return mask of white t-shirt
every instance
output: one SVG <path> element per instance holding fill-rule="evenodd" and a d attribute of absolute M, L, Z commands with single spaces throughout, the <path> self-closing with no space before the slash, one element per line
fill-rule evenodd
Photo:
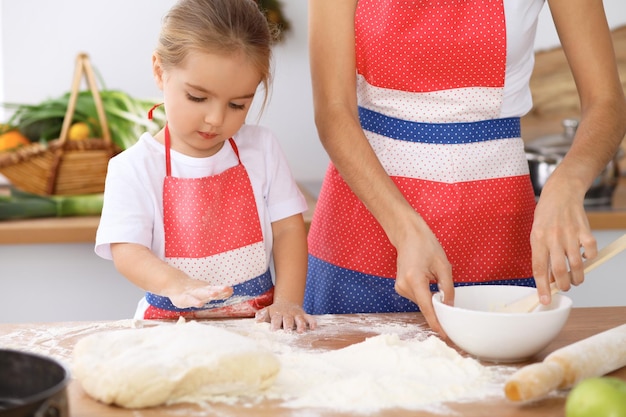
<path fill-rule="evenodd" d="M 539 15 L 545 4 L 545 0 L 504 0 L 506 27 L 506 34 L 507 56 L 503 102 L 500 117 L 522 117 L 532 108 L 532 98 L 529 84 L 529 80 L 532 74 L 534 63 L 534 45 Z"/>
<path fill-rule="evenodd" d="M 165 259 L 162 192 L 166 172 L 165 159 L 165 148 L 148 133 L 143 133 L 138 142 L 110 160 L 106 180 L 104 195 L 104 204 L 96 238 L 95 253 L 104 259 L 112 259 L 110 244 L 123 242 L 139 244 L 148 248 L 161 259 Z M 264 127 L 245 124 L 233 138 L 238 148 L 242 164 L 246 169 L 252 185 L 264 239 L 268 263 L 271 259 L 272 239 L 271 223 L 305 211 L 307 204 L 292 175 L 285 157 L 273 133 Z M 172 177 L 194 178 L 216 175 L 238 164 L 237 158 L 228 140 L 216 155 L 205 158 L 190 157 L 171 150 Z"/>

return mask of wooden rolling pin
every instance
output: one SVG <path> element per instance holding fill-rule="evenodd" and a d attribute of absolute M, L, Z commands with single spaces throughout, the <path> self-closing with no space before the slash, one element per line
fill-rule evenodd
<path fill-rule="evenodd" d="M 527 401 L 541 399 L 555 389 L 563 389 L 570 388 L 583 379 L 597 376 L 601 376 L 626 366 L 626 324 L 624 324 L 587 338 L 557 350 L 548 355 L 542 362 L 529 365 L 521 368 L 508 378 L 504 388 L 505 394 L 508 399 L 514 401 Z"/>

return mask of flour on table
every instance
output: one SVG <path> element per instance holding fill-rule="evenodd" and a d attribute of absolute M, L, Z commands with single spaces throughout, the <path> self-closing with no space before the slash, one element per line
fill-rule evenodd
<path fill-rule="evenodd" d="M 463 357 L 435 336 L 430 336 L 423 340 L 416 339 L 402 340 L 395 334 L 383 334 L 369 338 L 363 342 L 338 350 L 312 354 L 304 352 L 281 356 L 281 370 L 277 379 L 266 395 L 282 399 L 287 407 L 302 408 L 319 407 L 348 412 L 372 412 L 387 408 L 444 410 L 442 403 L 484 399 L 491 396 L 501 397 L 504 378 L 492 368 L 485 367 L 472 358 Z"/>
<path fill-rule="evenodd" d="M 517 368 L 510 366 L 483 365 L 474 359 L 462 356 L 440 340 L 429 330 L 418 325 L 386 317 L 365 314 L 346 317 L 328 315 L 316 316 L 318 329 L 301 334 L 270 330 L 269 323 L 258 323 L 253 319 L 231 319 L 173 324 L 155 321 L 135 322 L 125 321 L 70 325 L 56 329 L 38 326 L 0 335 L 0 347 L 11 347 L 48 355 L 65 362 L 71 362 L 71 346 L 92 335 L 96 336 L 105 331 L 122 332 L 143 325 L 144 329 L 175 328 L 182 324 L 201 332 L 206 328 L 217 327 L 244 339 L 237 339 L 245 346 L 252 344 L 254 351 L 261 350 L 278 362 L 275 378 L 265 389 L 259 388 L 246 397 L 234 392 L 208 393 L 195 392 L 186 396 L 184 400 L 198 405 L 200 416 L 203 410 L 213 410 L 211 404 L 228 406 L 220 411 L 219 416 L 237 416 L 237 408 L 229 409 L 228 405 L 254 406 L 269 400 L 298 416 L 326 416 L 341 412 L 356 414 L 375 414 L 384 409 L 400 408 L 442 414 L 451 414 L 448 404 L 493 398 L 504 399 L 503 390 L 504 382 Z M 171 349 L 171 355 L 157 354 L 151 349 L 144 348 L 137 362 L 151 361 L 156 368 L 169 369 L 177 344 L 183 341 L 156 335 L 152 344 L 157 348 Z M 227 350 L 229 345 L 223 338 L 215 338 L 216 349 Z M 106 358 L 109 352 L 120 350 L 119 346 L 114 348 L 94 347 Z M 237 376 L 246 365 L 240 363 L 234 371 Z M 354 335 L 364 341 L 353 345 Z M 190 415 L 191 411 L 184 409 L 181 415 Z M 137 409 L 136 416 L 141 417 L 141 412 Z M 90 372 L 102 372 L 96 368 Z"/>
<path fill-rule="evenodd" d="M 260 347 L 254 340 L 215 326 L 201 324 L 197 322 L 189 322 L 138 329 L 131 329 L 103 332 L 87 336 L 78 341 L 73 352 L 72 372 L 89 395 L 102 402 L 130 408 L 138 408 L 185 402 L 197 402 L 223 395 L 236 396 L 253 395 L 271 385 L 279 370 L 279 361 L 273 353 Z"/>

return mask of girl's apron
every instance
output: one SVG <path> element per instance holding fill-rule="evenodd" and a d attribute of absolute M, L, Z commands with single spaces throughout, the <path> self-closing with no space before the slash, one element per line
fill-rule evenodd
<path fill-rule="evenodd" d="M 356 14 L 357 87 L 360 122 L 365 134 L 385 169 L 409 202 L 424 219 L 438 238 L 451 264 L 455 285 L 488 284 L 533 285 L 529 237 L 535 203 L 521 137 L 519 118 L 501 118 L 506 64 L 506 31 L 503 0 L 453 0 L 449 1 L 359 0 Z M 380 225 L 349 188 L 331 162 L 323 183 L 309 233 L 309 267 L 304 307 L 309 314 L 416 311 L 418 306 L 394 291 L 397 254 Z M 436 284 L 431 282 L 431 291 L 437 291 Z"/>
<path fill-rule="evenodd" d="M 210 302 L 201 308 L 176 308 L 170 299 L 148 292 L 145 297 L 149 305 L 144 315 L 144 319 L 172 319 L 182 316 L 188 318 L 223 317 L 252 317 L 256 312 L 272 303 L 274 290 L 260 222 L 252 186 L 246 170 L 241 162 L 236 144 L 231 137 L 228 142 L 237 156 L 239 163 L 219 174 L 200 178 L 179 178 L 171 176 L 170 143 L 169 128 L 165 126 L 165 153 L 166 173 L 163 189 L 163 204 L 165 239 L 165 261 L 195 279 L 206 281 L 207 285 L 230 285 L 235 290 L 230 298 Z"/>

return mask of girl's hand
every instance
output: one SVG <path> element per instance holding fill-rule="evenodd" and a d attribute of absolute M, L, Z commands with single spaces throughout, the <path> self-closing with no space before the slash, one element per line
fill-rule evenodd
<path fill-rule="evenodd" d="M 232 286 L 212 286 L 203 281 L 193 279 L 183 272 L 160 259 L 145 246 L 132 243 L 115 243 L 110 245 L 114 263 L 119 272 L 136 285 L 146 291 L 170 298 L 171 302 L 178 308 L 201 307 L 211 301 L 225 299 L 231 296 L 233 292 Z"/>
<path fill-rule="evenodd" d="M 255 318 L 257 322 L 269 322 L 271 330 L 278 330 L 282 328 L 286 331 L 291 331 L 295 328 L 298 334 L 305 332 L 307 328 L 312 330 L 316 328 L 316 321 L 314 317 L 304 312 L 301 306 L 295 303 L 284 301 L 275 301 L 273 304 L 257 312 Z"/>
<path fill-rule="evenodd" d="M 228 286 L 217 286 L 207 285 L 202 281 L 190 279 L 181 288 L 174 291 L 168 296 L 175 307 L 184 308 L 194 307 L 198 308 L 202 307 L 207 303 L 214 300 L 220 300 L 228 298 L 233 294 L 233 288 Z"/>

